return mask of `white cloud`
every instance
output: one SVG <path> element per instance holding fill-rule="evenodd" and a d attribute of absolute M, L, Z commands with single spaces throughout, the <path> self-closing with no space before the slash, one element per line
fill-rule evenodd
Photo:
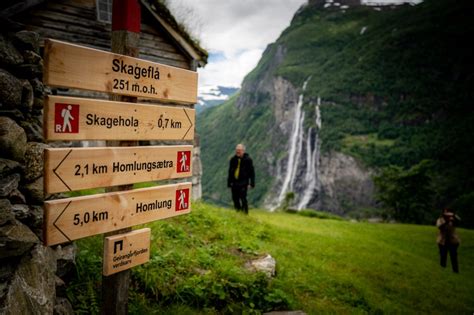
<path fill-rule="evenodd" d="M 263 51 L 262 49 L 253 49 L 251 50 L 246 50 L 239 54 L 235 54 L 229 58 L 225 58 L 214 62 L 209 62 L 207 66 L 203 69 L 199 69 L 199 86 L 213 85 L 232 86 L 239 87 L 244 76 L 254 68 L 259 60 Z"/>
<path fill-rule="evenodd" d="M 211 59 L 204 69 L 200 69 L 200 86 L 207 85 L 240 86 L 243 77 L 254 68 L 260 58 L 263 51 L 268 44 L 275 41 L 283 30 L 290 24 L 291 19 L 296 11 L 307 0 L 198 0 L 168 0 L 169 7 L 176 16 L 182 16 L 186 21 L 186 14 L 190 25 L 197 29 L 200 34 L 196 34 L 200 39 L 203 46 L 212 54 L 221 54 L 223 58 L 219 58 L 215 61 Z M 200 23 L 197 19 L 201 19 Z"/>

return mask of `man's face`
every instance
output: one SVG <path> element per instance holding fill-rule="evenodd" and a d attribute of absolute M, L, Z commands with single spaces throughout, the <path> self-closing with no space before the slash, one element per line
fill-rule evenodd
<path fill-rule="evenodd" d="M 236 156 L 240 158 L 242 157 L 244 153 L 244 148 L 243 150 L 242 146 L 237 146 L 235 152 L 236 152 Z"/>

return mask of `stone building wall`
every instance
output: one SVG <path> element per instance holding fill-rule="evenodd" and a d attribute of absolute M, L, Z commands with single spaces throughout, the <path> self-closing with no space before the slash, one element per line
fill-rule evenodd
<path fill-rule="evenodd" d="M 73 244 L 51 248 L 42 245 L 43 187 L 43 149 L 48 146 L 43 143 L 42 128 L 42 115 L 43 99 L 46 92 L 42 82 L 42 73 L 43 63 L 39 50 L 39 35 L 34 32 L 6 29 L 3 24 L 0 33 L 0 314 L 72 314 L 72 307 L 66 298 L 64 281 L 74 269 L 75 248 Z"/>

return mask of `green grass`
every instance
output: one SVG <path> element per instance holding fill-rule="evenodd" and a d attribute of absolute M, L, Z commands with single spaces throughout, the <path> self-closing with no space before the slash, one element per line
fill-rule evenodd
<path fill-rule="evenodd" d="M 439 268 L 435 227 L 397 224 L 380 224 L 356 223 L 343 220 L 322 219 L 286 213 L 270 213 L 252 209 L 249 216 L 203 203 L 195 203 L 191 214 L 149 224 L 152 229 L 152 247 L 151 262 L 132 270 L 132 283 L 130 293 L 130 312 L 136 314 L 189 314 L 258 313 L 272 309 L 300 309 L 310 314 L 330 313 L 447 314 L 471 314 L 474 309 L 474 231 L 461 229 L 459 233 L 463 242 L 459 250 L 461 274 Z M 100 285 L 101 237 L 91 237 L 78 242 L 78 279 L 74 280 L 68 292 L 78 313 L 89 313 L 100 304 L 99 291 Z M 261 275 L 250 274 L 244 267 L 244 262 L 269 252 L 277 261 L 277 276 L 269 282 Z"/>
<path fill-rule="evenodd" d="M 388 139 L 379 139 L 376 134 L 371 133 L 373 134 L 361 135 L 347 135 L 342 141 L 343 145 L 349 148 L 349 149 L 353 147 L 358 146 L 366 147 L 371 145 L 378 146 L 393 146 L 394 144 L 394 140 Z"/>
<path fill-rule="evenodd" d="M 106 188 L 94 188 L 90 189 L 87 189 L 68 192 L 64 192 L 64 195 L 68 197 L 74 197 L 91 195 L 105 193 L 106 191 L 107 193 Z M 160 183 L 163 184 L 163 181 L 159 182 L 161 183 L 155 182 L 146 182 L 132 184 L 134 189 L 140 188 L 144 188 L 153 187 L 159 185 Z"/>

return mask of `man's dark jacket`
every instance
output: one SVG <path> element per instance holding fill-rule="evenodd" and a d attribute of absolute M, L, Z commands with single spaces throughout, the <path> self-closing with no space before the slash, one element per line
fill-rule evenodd
<path fill-rule="evenodd" d="M 255 187 L 255 174 L 252 160 L 246 152 L 241 159 L 239 175 L 239 179 L 235 179 L 235 171 L 238 165 L 238 161 L 239 159 L 236 155 L 231 158 L 229 166 L 228 179 L 228 187 L 231 187 L 235 185 L 242 186 L 246 186 L 250 184 L 252 188 Z"/>

